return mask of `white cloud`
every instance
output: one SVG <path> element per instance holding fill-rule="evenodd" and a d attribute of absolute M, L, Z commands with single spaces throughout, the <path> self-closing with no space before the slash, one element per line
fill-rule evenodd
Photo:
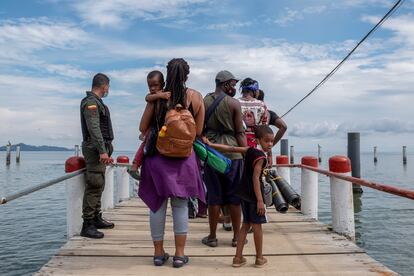
<path fill-rule="evenodd" d="M 125 24 L 129 20 L 133 19 L 154 20 L 176 17 L 188 17 L 197 13 L 196 9 L 197 5 L 205 3 L 207 0 L 159 0 L 155 1 L 151 0 L 142 0 L 138 1 L 134 0 L 103 0 L 99 1 L 91 0 L 83 0 L 81 1 L 76 1 L 74 5 L 80 15 L 86 22 L 100 26 L 119 27 Z"/>
<path fill-rule="evenodd" d="M 211 24 L 206 27 L 209 30 L 232 30 L 245 27 L 248 27 L 252 25 L 252 22 L 248 21 L 241 22 L 231 21 L 233 22 L 221 23 Z"/>
<path fill-rule="evenodd" d="M 289 8 L 285 8 L 283 12 L 273 22 L 281 26 L 285 26 L 292 22 L 304 19 L 305 16 L 319 14 L 323 12 L 327 9 L 327 6 L 323 5 L 319 5 L 321 6 L 310 6 L 300 10 L 297 10 Z"/>

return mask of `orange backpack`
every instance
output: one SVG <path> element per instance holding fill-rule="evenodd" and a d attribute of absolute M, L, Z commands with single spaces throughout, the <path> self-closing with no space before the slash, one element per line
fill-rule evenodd
<path fill-rule="evenodd" d="M 193 145 L 196 135 L 196 126 L 194 118 L 190 111 L 179 104 L 174 108 L 167 111 L 164 125 L 161 129 L 158 136 L 156 146 L 157 149 L 162 155 L 170 157 L 188 157 L 192 154 Z"/>

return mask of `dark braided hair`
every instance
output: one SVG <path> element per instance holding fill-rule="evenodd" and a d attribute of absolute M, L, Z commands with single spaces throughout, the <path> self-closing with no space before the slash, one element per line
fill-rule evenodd
<path fill-rule="evenodd" d="M 174 107 L 178 104 L 180 104 L 184 107 L 186 107 L 186 87 L 185 83 L 187 80 L 188 75 L 190 71 L 190 68 L 188 64 L 184 59 L 180 58 L 174 58 L 168 62 L 167 67 L 166 87 L 166 91 L 171 91 L 171 107 Z"/>

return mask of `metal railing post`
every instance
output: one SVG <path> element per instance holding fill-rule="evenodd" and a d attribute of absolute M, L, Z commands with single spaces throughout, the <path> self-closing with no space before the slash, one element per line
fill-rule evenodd
<path fill-rule="evenodd" d="M 313 219 L 318 220 L 318 173 L 304 168 L 302 168 L 301 171 L 301 212 L 306 215 Z M 318 158 L 311 156 L 303 156 L 300 164 L 318 168 Z"/>
<path fill-rule="evenodd" d="M 117 167 L 117 180 L 118 194 L 117 198 L 118 202 L 128 199 L 130 196 L 130 184 L 128 172 L 127 173 L 128 168 L 123 166 L 119 166 L 121 167 Z M 117 161 L 117 163 L 124 164 L 129 164 L 129 158 L 126 156 L 118 156 Z"/>
<path fill-rule="evenodd" d="M 81 230 L 83 221 L 82 218 L 82 208 L 83 198 L 85 187 L 85 174 L 83 173 L 66 180 L 65 179 L 66 199 L 66 206 L 67 228 L 67 238 L 69 239 L 75 235 L 79 235 Z M 77 156 L 68 158 L 65 164 L 65 172 L 68 173 L 74 172 L 85 168 L 85 162 L 83 157 L 75 157 Z"/>
<path fill-rule="evenodd" d="M 331 175 L 330 182 L 332 221 L 333 231 L 346 236 L 354 240 L 355 238 L 355 230 L 354 213 L 353 196 L 352 183 L 332 176 Z M 334 156 L 329 159 L 329 168 L 331 172 L 349 176 L 351 175 L 351 164 L 349 158 L 342 156 Z"/>

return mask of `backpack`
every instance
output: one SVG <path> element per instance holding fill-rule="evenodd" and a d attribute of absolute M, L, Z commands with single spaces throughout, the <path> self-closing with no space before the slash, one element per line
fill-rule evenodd
<path fill-rule="evenodd" d="M 156 147 L 160 154 L 170 157 L 188 157 L 192 154 L 193 145 L 196 135 L 196 126 L 194 118 L 190 111 L 178 103 L 175 107 L 167 111 L 165 118 L 165 122 L 158 135 Z M 190 94 L 186 95 L 190 97 Z"/>

